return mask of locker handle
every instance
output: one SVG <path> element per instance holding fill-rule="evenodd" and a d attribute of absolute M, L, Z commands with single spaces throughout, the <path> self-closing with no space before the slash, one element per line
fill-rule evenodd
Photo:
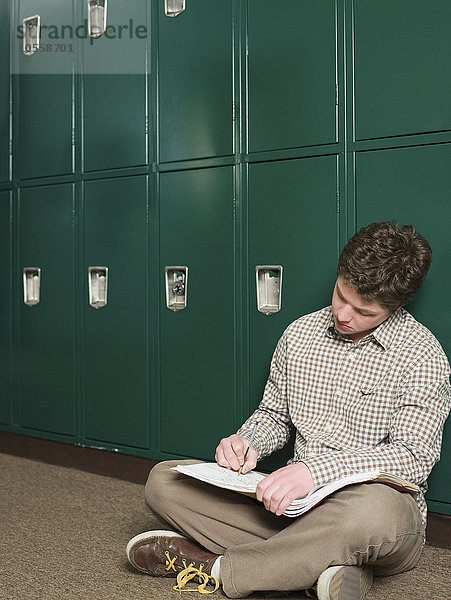
<path fill-rule="evenodd" d="M 188 266 L 165 266 L 165 273 L 166 303 L 167 308 L 175 312 L 185 309 L 187 305 Z"/>
<path fill-rule="evenodd" d="M 23 19 L 22 23 L 23 25 L 23 53 L 27 56 L 31 56 L 36 53 L 39 49 L 40 39 L 40 15 L 35 15 Z"/>
<path fill-rule="evenodd" d="M 98 38 L 106 31 L 107 11 L 107 0 L 88 0 L 88 32 L 90 37 L 94 38 Z"/>
<path fill-rule="evenodd" d="M 165 0 L 165 15 L 169 17 L 176 17 L 185 11 L 186 4 L 184 0 Z"/>
<path fill-rule="evenodd" d="M 107 304 L 108 284 L 108 267 L 104 266 L 92 266 L 88 268 L 89 301 L 90 306 L 96 309 L 104 308 Z"/>
<path fill-rule="evenodd" d="M 23 283 L 24 301 L 25 305 L 32 307 L 37 305 L 40 301 L 40 291 L 41 269 L 38 267 L 25 267 L 23 270 Z"/>
<path fill-rule="evenodd" d="M 282 279 L 283 267 L 280 265 L 257 265 L 256 270 L 257 310 L 268 316 L 279 312 L 281 308 L 282 288 Z"/>

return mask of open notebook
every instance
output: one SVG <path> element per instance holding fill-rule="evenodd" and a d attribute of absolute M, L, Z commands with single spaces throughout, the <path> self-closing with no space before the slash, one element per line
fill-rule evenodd
<path fill-rule="evenodd" d="M 421 492 L 417 485 L 410 483 L 395 475 L 379 471 L 368 471 L 350 475 L 344 478 L 332 481 L 324 485 L 313 488 L 307 496 L 294 500 L 283 514 L 289 517 L 296 517 L 306 512 L 315 506 L 332 493 L 346 486 L 358 483 L 369 482 L 383 483 L 403 492 L 416 493 Z M 177 465 L 171 469 L 209 484 L 255 497 L 256 488 L 258 484 L 267 475 L 254 471 L 240 475 L 236 472 L 221 467 L 215 463 L 207 463 L 203 462 L 190 465 Z"/>

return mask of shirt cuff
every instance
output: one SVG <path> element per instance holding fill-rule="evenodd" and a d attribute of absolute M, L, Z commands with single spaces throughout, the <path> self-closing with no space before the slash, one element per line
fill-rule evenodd
<path fill-rule="evenodd" d="M 343 476 L 339 461 L 332 455 L 323 454 L 301 460 L 309 469 L 312 476 L 315 487 L 320 486 L 340 478 Z"/>
<path fill-rule="evenodd" d="M 258 429 L 252 443 L 253 448 L 257 451 L 258 456 L 258 460 L 260 460 L 271 454 L 274 450 L 276 446 L 276 441 L 271 439 L 273 433 L 269 425 L 262 420 L 259 423 Z M 247 422 L 237 431 L 237 435 L 250 441 L 253 427 L 253 423 L 251 421 L 248 426 Z"/>

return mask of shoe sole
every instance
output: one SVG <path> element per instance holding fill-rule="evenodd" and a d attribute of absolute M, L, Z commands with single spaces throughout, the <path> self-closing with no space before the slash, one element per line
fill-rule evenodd
<path fill-rule="evenodd" d="M 318 598 L 321 600 L 363 600 L 371 587 L 373 579 L 372 569 L 368 567 L 352 567 L 337 566 L 331 567 L 324 573 L 325 577 L 321 576 L 318 581 Z M 342 569 L 346 569 L 342 578 L 337 578 L 336 582 L 333 577 Z"/>
<path fill-rule="evenodd" d="M 186 537 L 178 533 L 172 531 L 166 530 L 152 530 L 137 535 L 132 538 L 128 543 L 126 549 L 126 553 L 128 561 L 136 568 L 141 571 L 143 570 L 136 565 L 132 559 L 132 554 L 134 547 L 141 542 L 146 539 L 158 537 L 177 537 L 187 539 Z"/>

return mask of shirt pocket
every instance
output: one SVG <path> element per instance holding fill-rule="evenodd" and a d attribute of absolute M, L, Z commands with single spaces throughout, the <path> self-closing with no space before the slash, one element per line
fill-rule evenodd
<path fill-rule="evenodd" d="M 388 391 L 380 386 L 374 386 L 371 388 L 360 388 L 355 391 L 353 400 L 346 404 L 344 408 L 344 422 L 348 440 L 353 448 L 366 448 L 373 447 L 384 442 L 389 436 L 393 412 L 394 396 Z"/>

